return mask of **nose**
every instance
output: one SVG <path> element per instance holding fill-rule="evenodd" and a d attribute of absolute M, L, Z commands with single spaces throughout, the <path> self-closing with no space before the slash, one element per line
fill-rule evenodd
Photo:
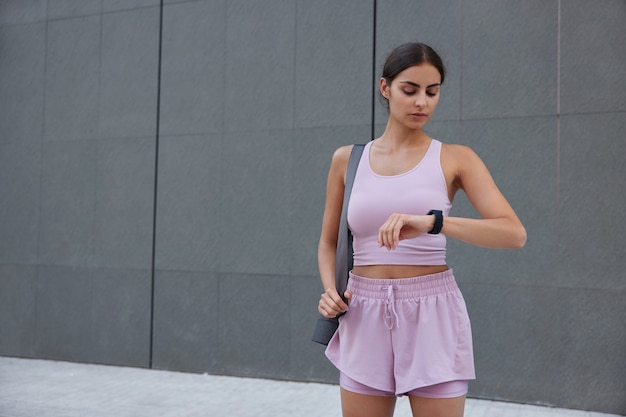
<path fill-rule="evenodd" d="M 423 92 L 418 92 L 420 93 L 416 94 L 415 101 L 415 106 L 420 108 L 424 106 L 425 106 L 426 100 L 425 93 Z"/>

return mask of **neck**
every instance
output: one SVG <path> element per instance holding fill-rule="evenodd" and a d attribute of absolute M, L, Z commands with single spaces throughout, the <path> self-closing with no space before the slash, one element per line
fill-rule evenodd
<path fill-rule="evenodd" d="M 383 134 L 379 137 L 379 141 L 386 143 L 390 146 L 397 147 L 411 145 L 420 145 L 430 141 L 431 138 L 421 129 L 408 129 L 404 126 L 393 122 L 389 120 Z"/>

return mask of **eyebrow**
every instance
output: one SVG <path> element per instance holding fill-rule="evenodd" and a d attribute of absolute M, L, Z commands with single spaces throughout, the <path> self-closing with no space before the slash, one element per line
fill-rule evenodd
<path fill-rule="evenodd" d="M 399 83 L 408 84 L 417 88 L 420 88 L 420 85 L 412 82 L 410 81 L 402 81 Z M 441 86 L 441 83 L 436 83 L 427 86 L 426 89 L 434 87 Z"/>

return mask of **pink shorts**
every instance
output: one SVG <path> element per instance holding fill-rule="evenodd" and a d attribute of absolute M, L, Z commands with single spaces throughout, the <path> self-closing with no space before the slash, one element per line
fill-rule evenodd
<path fill-rule="evenodd" d="M 327 357 L 341 371 L 344 381 L 354 381 L 343 387 L 348 390 L 357 383 L 383 393 L 403 395 L 424 387 L 431 387 L 445 382 L 473 380 L 475 376 L 470 322 L 464 300 L 455 282 L 452 269 L 443 272 L 414 278 L 396 279 L 369 279 L 350 274 L 348 288 L 354 292 L 348 312 L 340 318 L 339 328 L 329 343 L 326 352 Z M 449 397 L 460 396 L 458 389 Z"/>
<path fill-rule="evenodd" d="M 450 381 L 425 387 L 421 387 L 407 393 L 407 395 L 430 398 L 453 398 L 466 395 L 468 391 L 469 381 Z M 340 386 L 348 391 L 360 394 L 379 396 L 395 396 L 395 392 L 380 391 L 359 383 L 349 378 L 341 372 L 340 377 Z"/>

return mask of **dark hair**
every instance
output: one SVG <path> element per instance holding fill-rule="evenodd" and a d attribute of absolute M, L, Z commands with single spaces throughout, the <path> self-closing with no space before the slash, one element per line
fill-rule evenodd
<path fill-rule="evenodd" d="M 442 59 L 434 49 L 423 43 L 412 42 L 403 44 L 395 48 L 388 56 L 383 67 L 382 76 L 386 81 L 389 86 L 398 74 L 410 67 L 423 64 L 431 64 L 437 69 L 441 77 L 441 83 L 443 84 L 445 77 L 445 68 Z"/>

